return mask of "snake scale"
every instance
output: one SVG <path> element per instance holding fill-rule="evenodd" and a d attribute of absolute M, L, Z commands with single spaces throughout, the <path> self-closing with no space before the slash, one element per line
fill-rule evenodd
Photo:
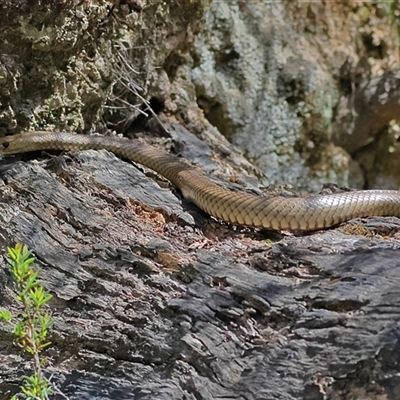
<path fill-rule="evenodd" d="M 306 197 L 266 197 L 234 192 L 222 188 L 207 178 L 197 169 L 181 159 L 137 140 L 118 137 L 92 136 L 67 133 L 34 131 L 0 138 L 0 154 L 10 154 L 42 150 L 74 151 L 92 149 L 105 149 L 114 153 L 118 156 L 141 164 L 159 173 L 179 188 L 185 198 L 191 201 L 208 214 L 221 220 L 235 224 L 278 230 L 309 231 L 330 227 L 353 218 L 376 216 L 400 216 L 400 191 L 390 190 L 367 190 L 317 195 Z"/>

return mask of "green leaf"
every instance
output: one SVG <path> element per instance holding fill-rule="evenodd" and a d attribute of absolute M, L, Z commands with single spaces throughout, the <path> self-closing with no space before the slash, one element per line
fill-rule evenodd
<path fill-rule="evenodd" d="M 5 309 L 1 309 L 0 312 L 0 319 L 8 323 L 9 322 L 12 320 L 13 316 L 10 311 L 9 311 Z"/>

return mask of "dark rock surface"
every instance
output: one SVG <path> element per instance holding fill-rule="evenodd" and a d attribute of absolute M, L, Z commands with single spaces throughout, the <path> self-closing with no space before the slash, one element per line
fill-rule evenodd
<path fill-rule="evenodd" d="M 300 236 L 275 234 L 228 226 L 205 217 L 203 213 L 185 203 L 130 164 L 105 151 L 86 151 L 23 161 L 7 159 L 2 167 L 0 234 L 2 248 L 16 241 L 23 241 L 34 251 L 44 284 L 54 295 L 51 306 L 56 323 L 51 335 L 52 347 L 47 351 L 50 361 L 48 373 L 60 391 L 70 399 L 395 399 L 400 398 L 400 344 L 399 284 L 400 278 L 400 220 L 396 218 L 376 218 L 359 221 L 331 230 Z M 6 399 L 19 388 L 21 374 L 29 372 L 29 364 L 13 346 L 11 334 L 0 325 L 0 399 Z M 0 271 L 1 307 L 13 308 L 11 279 L 5 267 Z"/>

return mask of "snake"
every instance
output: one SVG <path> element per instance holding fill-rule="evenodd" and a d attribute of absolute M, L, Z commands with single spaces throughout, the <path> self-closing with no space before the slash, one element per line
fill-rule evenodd
<path fill-rule="evenodd" d="M 90 135 L 59 132 L 37 131 L 29 131 L 0 138 L 0 154 L 5 155 L 43 150 L 67 151 L 96 150 L 104 149 L 113 153 L 118 157 L 138 163 L 155 171 L 167 179 L 180 190 L 184 198 L 190 201 L 208 214 L 220 220 L 233 224 L 270 230 L 311 231 L 329 228 L 351 219 L 376 216 L 393 216 L 400 217 L 400 190 L 362 190 L 294 197 L 275 196 L 271 197 L 254 195 L 246 192 L 237 192 L 221 187 L 208 178 L 197 168 L 178 156 L 166 152 L 139 140 L 116 136 Z"/>

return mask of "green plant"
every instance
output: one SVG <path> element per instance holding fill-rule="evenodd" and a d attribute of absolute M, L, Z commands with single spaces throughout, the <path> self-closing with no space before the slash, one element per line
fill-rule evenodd
<path fill-rule="evenodd" d="M 54 322 L 49 312 L 45 310 L 46 303 L 53 297 L 41 286 L 41 282 L 38 278 L 39 271 L 32 268 L 31 265 L 35 260 L 31 255 L 32 252 L 24 245 L 18 243 L 12 248 L 8 248 L 9 259 L 7 260 L 12 274 L 15 280 L 17 288 L 17 293 L 16 300 L 20 305 L 22 309 L 22 314 L 18 318 L 13 316 L 10 311 L 3 309 L 0 310 L 0 320 L 12 327 L 15 339 L 15 343 L 33 358 L 34 375 L 30 376 L 24 376 L 24 382 L 20 389 L 25 395 L 27 400 L 37 400 L 47 399 L 52 390 L 49 381 L 43 376 L 42 367 L 47 362 L 46 358 L 40 358 L 40 352 L 51 344 L 47 339 L 48 331 Z M 17 399 L 16 395 L 11 399 Z"/>

